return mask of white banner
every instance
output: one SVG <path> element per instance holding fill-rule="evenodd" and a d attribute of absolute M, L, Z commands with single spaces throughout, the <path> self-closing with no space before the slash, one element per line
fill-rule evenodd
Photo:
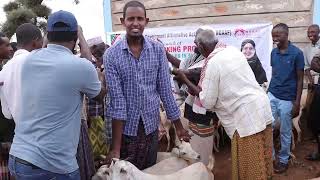
<path fill-rule="evenodd" d="M 262 64 L 267 74 L 268 80 L 270 80 L 271 75 L 270 58 L 270 54 L 272 50 L 273 46 L 271 34 L 272 28 L 272 23 L 264 23 L 260 24 L 222 24 L 208 25 L 216 30 L 217 38 L 224 43 L 241 49 L 241 45 L 244 40 L 250 39 L 254 41 L 255 45 L 256 53 Z M 164 44 L 168 52 L 182 60 L 187 59 L 192 54 L 195 47 L 194 41 L 195 33 L 199 26 L 182 26 L 178 27 L 146 28 L 143 34 L 152 38 L 161 40 Z M 107 33 L 107 44 L 112 45 L 119 40 L 125 35 L 125 31 L 119 32 L 113 32 Z"/>

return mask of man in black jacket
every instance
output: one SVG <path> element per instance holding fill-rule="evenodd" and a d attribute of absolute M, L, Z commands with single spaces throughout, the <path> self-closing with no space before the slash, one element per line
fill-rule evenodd
<path fill-rule="evenodd" d="M 314 161 L 320 161 L 320 140 L 319 136 L 320 130 L 320 120 L 319 122 L 320 112 L 319 110 L 320 106 L 320 84 L 318 81 L 318 84 L 315 84 L 314 93 L 313 99 L 312 99 L 310 107 L 309 122 L 310 123 L 309 126 L 311 129 L 312 133 L 316 140 L 318 147 L 317 151 L 310 154 L 305 157 L 307 160 Z M 314 72 L 320 73 L 320 53 L 317 53 L 312 60 L 311 65 L 311 70 L 316 71 Z"/>

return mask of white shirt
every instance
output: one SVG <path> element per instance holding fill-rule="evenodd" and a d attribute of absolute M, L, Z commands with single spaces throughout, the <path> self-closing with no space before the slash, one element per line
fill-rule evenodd
<path fill-rule="evenodd" d="M 12 116 L 8 106 L 7 100 L 3 97 L 5 97 L 3 90 L 3 83 L 5 76 L 3 73 L 3 71 L 0 71 L 0 82 L 1 84 L 0 89 L 0 93 L 1 107 L 2 113 L 4 116 L 5 117 L 8 119 L 12 119 Z"/>
<path fill-rule="evenodd" d="M 311 62 L 314 56 L 318 53 L 320 53 L 320 39 L 315 45 L 311 43 L 308 44 L 305 48 L 303 52 L 304 53 L 305 65 L 305 70 L 311 68 Z M 320 74 L 318 73 L 317 73 L 311 70 L 310 72 L 313 77 L 316 77 Z M 317 84 L 317 81 L 316 78 L 314 83 Z"/>
<path fill-rule="evenodd" d="M 20 111 L 19 107 L 20 105 L 21 95 L 19 89 L 21 89 L 21 83 L 17 83 L 17 82 L 21 82 L 21 66 L 26 58 L 29 54 L 31 52 L 27 52 L 29 51 L 22 49 L 18 49 L 15 53 L 12 59 L 7 62 L 4 66 L 1 72 L 1 81 L 3 82 L 3 86 L 1 88 L 1 97 L 2 111 L 6 118 L 10 119 L 13 118 L 15 122 L 15 124 L 18 117 L 17 117 Z"/>
<path fill-rule="evenodd" d="M 202 90 L 199 96 L 202 104 L 205 108 L 216 112 L 229 137 L 232 138 L 236 130 L 241 137 L 244 137 L 252 135 L 262 131 L 272 122 L 272 113 L 269 100 L 265 92 L 258 84 L 245 56 L 237 49 L 233 47 L 227 47 L 223 50 L 215 49 L 214 53 L 220 51 L 209 60 L 203 81 L 202 82 Z"/>

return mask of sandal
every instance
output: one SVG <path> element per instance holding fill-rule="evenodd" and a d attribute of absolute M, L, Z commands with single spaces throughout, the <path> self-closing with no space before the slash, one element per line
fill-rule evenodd
<path fill-rule="evenodd" d="M 320 161 L 320 154 L 318 153 L 314 153 L 316 152 L 312 153 L 306 156 L 305 159 L 311 161 Z"/>

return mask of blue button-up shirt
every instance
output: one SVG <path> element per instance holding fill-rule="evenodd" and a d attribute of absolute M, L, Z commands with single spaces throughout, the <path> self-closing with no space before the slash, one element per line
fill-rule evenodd
<path fill-rule="evenodd" d="M 106 80 L 111 99 L 110 105 L 107 111 L 107 115 L 113 119 L 126 121 L 123 134 L 131 136 L 136 136 L 140 119 L 142 119 L 144 125 L 145 131 L 147 135 L 157 130 L 160 118 L 159 114 L 160 104 L 160 98 L 163 103 L 169 120 L 177 120 L 180 116 L 180 112 L 175 102 L 171 89 L 169 68 L 164 47 L 161 43 L 155 41 L 147 37 L 144 37 L 143 49 L 138 60 L 135 58 L 129 48 L 126 38 L 109 48 L 104 55 L 104 63 L 106 70 Z"/>
<path fill-rule="evenodd" d="M 19 73 L 17 78 L 13 78 L 15 85 L 19 84 L 19 88 L 16 93 L 19 94 L 18 111 L 14 112 L 16 124 L 13 142 L 10 150 L 10 154 L 37 166 L 44 170 L 60 174 L 67 174 L 76 171 L 78 167 L 76 155 L 80 134 L 82 100 L 83 94 L 90 98 L 96 97 L 101 90 L 101 85 L 95 67 L 86 59 L 77 57 L 67 48 L 60 45 L 48 44 L 48 47 L 31 52 L 25 59 L 15 59 L 20 61 L 17 65 L 14 72 Z"/>
<path fill-rule="evenodd" d="M 298 48 L 291 43 L 290 42 L 288 48 L 285 53 L 281 54 L 279 48 L 274 48 L 271 54 L 272 77 L 269 87 L 269 91 L 276 97 L 283 100 L 291 101 L 296 99 L 297 89 L 297 70 L 304 70 L 304 59 L 303 52 Z"/>

